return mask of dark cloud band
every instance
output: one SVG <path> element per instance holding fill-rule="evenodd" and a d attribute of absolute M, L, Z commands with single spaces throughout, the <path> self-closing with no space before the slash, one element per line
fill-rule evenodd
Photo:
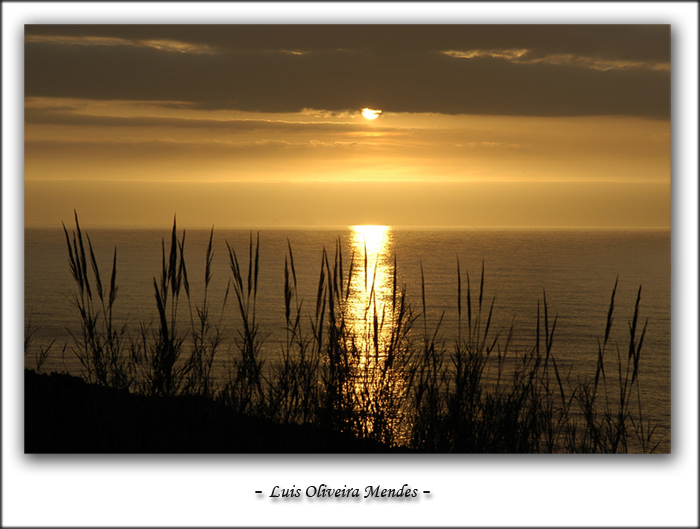
<path fill-rule="evenodd" d="M 25 49 L 25 88 L 27 96 L 188 102 L 200 108 L 271 112 L 293 112 L 308 108 L 339 111 L 369 107 L 391 112 L 437 112 L 449 114 L 482 114 L 542 116 L 623 115 L 668 118 L 670 103 L 670 73 L 664 66 L 669 62 L 669 26 L 383 26 L 211 26 L 28 26 Z M 528 50 L 515 56 L 513 50 Z"/>

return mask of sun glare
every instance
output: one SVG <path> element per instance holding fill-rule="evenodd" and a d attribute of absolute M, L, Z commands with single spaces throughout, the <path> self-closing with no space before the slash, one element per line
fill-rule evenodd
<path fill-rule="evenodd" d="M 382 110 L 366 108 L 364 108 L 363 110 L 362 108 L 362 113 L 363 117 L 369 120 L 373 120 L 378 118 L 382 113 Z"/>
<path fill-rule="evenodd" d="M 359 251 L 366 244 L 367 253 L 376 259 L 377 255 L 382 253 L 387 243 L 390 226 L 378 225 L 358 225 L 350 227 L 354 233 L 355 245 Z"/>
<path fill-rule="evenodd" d="M 352 268 L 352 274 L 349 286 L 348 307 L 349 325 L 357 334 L 360 339 L 361 350 L 369 350 L 372 341 L 371 336 L 373 328 L 373 315 L 378 314 L 382 322 L 386 304 L 391 299 L 393 274 L 390 255 L 392 242 L 390 231 L 390 226 L 368 225 L 351 226 L 351 233 L 350 242 L 353 255 L 361 264 Z M 380 332 L 383 338 L 389 338 L 383 334 L 390 331 L 390 326 L 386 325 Z"/>

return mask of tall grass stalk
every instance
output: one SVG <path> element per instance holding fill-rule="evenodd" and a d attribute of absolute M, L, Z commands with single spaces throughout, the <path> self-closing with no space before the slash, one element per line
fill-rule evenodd
<path fill-rule="evenodd" d="M 186 393 L 210 398 L 214 398 L 218 392 L 212 371 L 215 358 L 223 340 L 222 322 L 230 290 L 231 281 L 228 280 L 218 318 L 215 322 L 210 312 L 211 308 L 208 295 L 212 277 L 213 247 L 214 228 L 210 232 L 205 258 L 204 286 L 203 299 L 201 305 L 195 305 L 193 312 L 186 272 L 186 268 L 183 268 L 190 320 L 191 338 L 191 349 L 186 370 L 186 377 L 184 391 Z"/>
<path fill-rule="evenodd" d="M 189 284 L 184 256 L 185 234 L 184 229 L 181 238 L 177 236 L 177 224 L 174 218 L 170 238 L 169 250 L 166 250 L 165 238 L 161 242 L 161 271 L 159 279 L 153 278 L 153 283 L 157 314 L 157 322 L 154 329 L 141 327 L 141 362 L 146 392 L 153 395 L 169 396 L 178 394 L 191 366 L 181 358 L 187 333 L 178 322 L 178 314 L 180 306 L 180 297 L 183 290 L 189 299 Z M 135 353 L 134 358 L 140 358 Z"/>
<path fill-rule="evenodd" d="M 303 330 L 302 317 L 303 300 L 298 298 L 298 288 L 293 253 L 290 242 L 288 240 L 288 253 L 285 257 L 284 274 L 284 297 L 286 332 L 286 340 L 281 352 L 281 360 L 272 364 L 272 371 L 268 382 L 266 399 L 269 417 L 284 423 L 308 423 L 316 421 L 319 395 L 319 351 L 313 347 L 315 342 L 311 335 Z"/>
<path fill-rule="evenodd" d="M 73 295 L 72 302 L 79 312 L 80 318 L 80 332 L 76 333 L 68 329 L 73 339 L 73 352 L 84 368 L 84 377 L 90 382 L 122 388 L 129 388 L 133 381 L 132 367 L 122 354 L 123 344 L 126 331 L 126 326 L 117 326 L 114 321 L 114 308 L 117 295 L 116 275 L 117 271 L 117 248 L 114 249 L 112 269 L 108 289 L 103 286 L 101 275 L 90 238 L 86 234 L 84 240 L 77 213 L 74 212 L 75 228 L 70 236 L 66 227 L 62 224 L 67 246 L 71 274 L 78 288 L 78 292 Z M 88 254 L 90 266 L 88 268 Z"/>
<path fill-rule="evenodd" d="M 259 267 L 259 234 L 254 245 L 251 231 L 248 250 L 248 264 L 247 275 L 241 266 L 236 251 L 226 241 L 230 267 L 233 277 L 233 284 L 241 326 L 236 343 L 238 353 L 230 359 L 226 383 L 222 397 L 227 404 L 242 413 L 253 413 L 264 414 L 265 406 L 263 383 L 263 370 L 264 362 L 260 357 L 260 352 L 263 342 L 256 319 L 256 307 Z"/>
<path fill-rule="evenodd" d="M 24 348 L 25 364 L 26 362 L 26 358 L 33 348 L 34 338 L 39 329 L 32 324 L 32 317 L 30 316 L 25 324 L 24 341 Z M 35 372 L 41 372 L 46 361 L 57 339 L 52 339 L 47 346 L 40 346 L 35 353 Z"/>
<path fill-rule="evenodd" d="M 593 381 L 581 384 L 578 399 L 585 426 L 572 443 L 571 449 L 582 452 L 603 452 L 607 453 L 628 452 L 630 448 L 629 443 L 634 441 L 643 452 L 654 451 L 659 445 L 654 440 L 655 427 L 648 422 L 645 424 L 641 403 L 639 372 L 642 346 L 646 333 L 647 321 L 639 332 L 639 311 L 641 299 L 641 285 L 638 290 L 633 314 L 629 324 L 629 339 L 625 356 L 616 346 L 616 377 L 611 377 L 612 388 L 615 392 L 614 396 L 609 396 L 604 357 L 612 328 L 617 286 L 617 280 L 611 297 L 607 318 L 603 344 L 598 343 L 598 355 L 596 371 Z M 598 404 L 598 392 L 601 379 L 604 387 L 604 403 Z M 632 398 L 637 397 L 634 413 Z"/>

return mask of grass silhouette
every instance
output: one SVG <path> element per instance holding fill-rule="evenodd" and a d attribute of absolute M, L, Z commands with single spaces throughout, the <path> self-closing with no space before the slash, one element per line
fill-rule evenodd
<path fill-rule="evenodd" d="M 291 243 L 285 259 L 283 300 L 286 334 L 279 361 L 262 355 L 263 335 L 256 313 L 260 261 L 259 238 L 251 236 L 244 253 L 226 243 L 231 274 L 220 310 L 212 312 L 210 301 L 213 228 L 206 251 L 203 297 L 199 303 L 192 299 L 185 260 L 185 231 L 179 235 L 174 220 L 168 246 L 163 240 L 160 278 L 152 278 L 157 319 L 153 326 L 138 322 L 137 330 L 113 325 L 113 312 L 117 297 L 117 252 L 115 248 L 109 286 L 105 288 L 89 237 L 82 233 L 76 213 L 73 233 L 64 226 L 71 273 L 77 287 L 72 301 L 80 317 L 80 329 L 69 348 L 81 362 L 85 382 L 145 399 L 193 399 L 213 416 L 228 413 L 281 426 L 315 428 L 318 436 L 339 435 L 369 443 L 362 445 L 308 443 L 316 451 L 381 451 L 395 449 L 426 452 L 495 453 L 588 453 L 653 452 L 658 445 L 654 426 L 644 419 L 639 384 L 642 347 L 646 330 L 640 315 L 641 286 L 629 324 L 629 340 L 622 349 L 611 341 L 617 284 L 613 287 L 603 336 L 598 345 L 596 373 L 589 380 L 572 382 L 556 358 L 554 344 L 557 317 L 552 317 L 545 292 L 537 305 L 535 342 L 528 350 L 512 350 L 513 328 L 498 332 L 493 328 L 494 300 L 484 300 L 485 269 L 483 262 L 477 288 L 457 261 L 457 336 L 451 345 L 438 339 L 442 318 L 432 327 L 427 323 L 428 304 L 421 266 L 420 312 L 408 303 L 405 287 L 398 285 L 395 258 L 390 293 L 380 301 L 376 289 L 377 266 L 368 262 L 366 247 L 363 257 L 352 255 L 346 272 L 339 239 L 332 254 L 322 251 L 315 303 L 310 313 L 300 298 Z M 352 274 L 363 274 L 366 304 L 361 326 L 350 308 Z M 200 451 L 225 450 L 280 451 L 268 443 L 217 443 L 209 439 L 200 443 Z M 232 342 L 225 340 L 221 325 L 232 285 L 238 332 Z M 236 438 L 259 438 L 254 422 L 237 420 Z M 216 380 L 211 366 L 224 349 L 228 355 L 224 379 Z M 617 352 L 615 372 L 611 372 L 606 357 L 614 347 Z M 125 451 L 151 450 L 153 445 L 128 445 Z M 50 347 L 36 354 L 39 371 Z M 25 356 L 31 347 L 30 322 L 25 340 Z M 121 396 L 131 410 L 137 401 Z M 199 451 L 193 440 L 185 450 Z M 305 451 L 293 442 L 290 451 Z M 180 448 L 178 444 L 157 451 Z M 106 451 L 120 451 L 111 444 Z M 214 436 L 209 426 L 201 429 Z"/>

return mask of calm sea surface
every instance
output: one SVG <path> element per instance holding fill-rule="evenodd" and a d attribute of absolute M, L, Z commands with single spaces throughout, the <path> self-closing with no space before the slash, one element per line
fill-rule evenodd
<path fill-rule="evenodd" d="M 567 366 L 571 380 L 584 379 L 595 370 L 598 338 L 602 341 L 612 289 L 618 277 L 613 336 L 624 356 L 638 287 L 642 285 L 641 318 L 649 321 L 642 351 L 641 380 L 642 396 L 647 418 L 658 425 L 661 453 L 670 451 L 670 232 L 666 230 L 575 230 L 428 229 L 375 227 L 377 228 L 260 229 L 260 260 L 257 317 L 265 340 L 263 354 L 271 360 L 278 356 L 285 338 L 284 309 L 284 268 L 289 242 L 292 248 L 300 297 L 304 300 L 305 313 L 314 310 L 324 246 L 332 259 L 339 240 L 346 275 L 354 254 L 353 283 L 357 306 L 364 305 L 359 293 L 366 282 L 380 300 L 392 290 L 395 257 L 398 285 L 406 284 L 408 298 L 416 314 L 421 313 L 421 272 L 424 278 L 429 330 L 433 330 L 442 315 L 439 335 L 449 349 L 457 334 L 457 261 L 462 274 L 463 306 L 465 312 L 467 272 L 474 292 L 478 287 L 483 262 L 485 273 L 485 303 L 494 300 L 493 330 L 505 333 L 513 325 L 512 349 L 525 351 L 533 348 L 538 303 L 545 293 L 550 314 L 558 317 L 553 350 L 559 364 Z M 65 238 L 62 229 L 26 229 L 25 234 L 25 317 L 33 323 L 35 349 L 56 340 L 44 369 L 80 373 L 80 366 L 72 353 L 70 330 L 79 330 L 77 311 L 70 301 L 76 289 L 69 270 Z M 154 322 L 156 310 L 152 278 L 160 276 L 162 238 L 169 245 L 170 230 L 88 229 L 105 284 L 108 280 L 115 245 L 117 249 L 117 315 L 136 332 L 139 322 Z M 212 312 L 218 318 L 230 273 L 226 241 L 236 250 L 246 273 L 250 230 L 217 230 L 214 234 L 213 276 L 209 296 Z M 193 304 L 201 304 L 204 282 L 205 254 L 210 230 L 186 230 L 185 254 Z M 232 344 L 238 330 L 235 300 L 230 297 L 221 317 L 228 344 Z M 24 360 L 29 368 L 35 364 L 33 352 Z M 423 331 L 422 318 L 413 330 L 420 335 Z M 610 347 L 608 355 L 616 355 L 616 348 Z M 223 370 L 223 357 L 216 368 Z M 184 303 L 181 314 L 189 314 Z"/>

